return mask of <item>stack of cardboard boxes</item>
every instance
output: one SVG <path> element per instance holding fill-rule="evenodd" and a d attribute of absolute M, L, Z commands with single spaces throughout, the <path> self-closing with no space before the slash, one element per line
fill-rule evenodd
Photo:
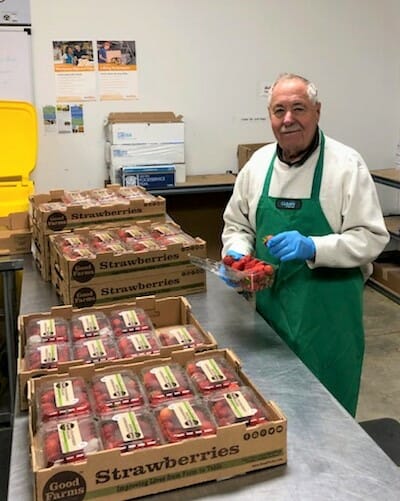
<path fill-rule="evenodd" d="M 177 183 L 185 182 L 184 122 L 181 115 L 176 116 L 173 112 L 128 112 L 124 113 L 110 113 L 105 128 L 106 143 L 105 148 L 105 157 L 110 181 L 125 186 L 140 185 L 148 189 L 155 189 L 172 187 Z"/>

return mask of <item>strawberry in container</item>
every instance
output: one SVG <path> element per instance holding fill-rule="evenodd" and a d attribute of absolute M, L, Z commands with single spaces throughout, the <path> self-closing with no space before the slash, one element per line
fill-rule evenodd
<path fill-rule="evenodd" d="M 94 200 L 90 197 L 89 193 L 84 191 L 75 190 L 73 191 L 64 191 L 62 198 L 64 202 L 70 206 L 78 206 L 89 207 L 95 204 Z"/>
<path fill-rule="evenodd" d="M 148 331 L 153 330 L 153 324 L 148 314 L 141 308 L 133 308 L 127 309 L 115 310 L 111 312 L 110 317 L 111 326 L 115 336 L 119 336 L 140 331 Z"/>
<path fill-rule="evenodd" d="M 88 235 L 89 243 L 92 250 L 96 253 L 109 251 L 108 249 L 110 245 L 117 243 L 121 243 L 118 237 L 117 233 L 111 230 L 105 230 L 101 231 L 90 231 Z"/>
<path fill-rule="evenodd" d="M 52 382 L 45 383 L 38 389 L 37 398 L 38 416 L 42 422 L 48 421 L 52 419 L 64 416 L 76 416 L 89 415 L 91 410 L 87 389 L 83 378 L 79 377 L 72 377 Z"/>
<path fill-rule="evenodd" d="M 129 204 L 129 201 L 121 196 L 120 196 L 115 192 L 106 188 L 101 189 L 90 190 L 90 195 L 95 201 L 97 205 L 104 205 L 125 204 Z"/>
<path fill-rule="evenodd" d="M 128 243 L 132 242 L 136 242 L 138 240 L 151 237 L 150 236 L 149 232 L 142 227 L 138 225 L 133 225 L 121 228 L 117 230 L 118 237 L 124 242 Z"/>
<path fill-rule="evenodd" d="M 87 238 L 81 235 L 73 234 L 74 233 L 70 233 L 63 235 L 58 235 L 52 239 L 59 250 L 63 253 L 68 252 L 72 248 L 80 248 L 84 247 L 88 248 L 89 244 Z"/>
<path fill-rule="evenodd" d="M 74 360 L 83 360 L 84 363 L 95 363 L 112 360 L 120 358 L 120 354 L 114 340 L 111 336 L 100 336 L 89 339 L 78 341 L 73 345 L 73 354 Z"/>
<path fill-rule="evenodd" d="M 95 254 L 90 249 L 88 246 L 83 246 L 81 247 L 68 247 L 63 250 L 63 255 L 69 259 L 73 260 L 86 259 L 95 259 Z"/>
<path fill-rule="evenodd" d="M 173 244 L 179 244 L 184 247 L 186 246 L 190 246 L 197 245 L 198 242 L 191 236 L 187 234 L 182 232 L 183 233 L 178 233 L 170 235 L 166 235 L 160 236 L 157 240 L 160 244 L 165 246 Z"/>
<path fill-rule="evenodd" d="M 154 239 L 149 237 L 150 238 L 145 238 L 136 240 L 132 240 L 126 243 L 127 246 L 134 252 L 145 252 L 156 251 L 162 249 L 163 247 L 158 244 Z"/>
<path fill-rule="evenodd" d="M 208 342 L 207 341 L 199 329 L 194 324 L 184 324 L 180 325 L 177 325 L 161 327 L 156 329 L 156 334 L 162 346 L 172 346 L 177 345 L 185 348 L 196 347 L 204 345 Z"/>
<path fill-rule="evenodd" d="M 227 388 L 232 389 L 238 389 L 240 384 L 242 384 L 238 375 L 234 368 L 228 364 L 225 358 L 218 356 L 188 363 L 186 369 L 197 390 L 202 394 L 207 394 L 213 391 Z"/>
<path fill-rule="evenodd" d="M 62 343 L 68 343 L 70 339 L 70 330 L 68 321 L 60 317 L 50 317 L 43 317 L 36 319 L 31 319 L 28 323 L 25 330 L 25 335 L 27 344 L 44 343 L 48 342 L 53 343 L 61 342 Z"/>
<path fill-rule="evenodd" d="M 142 199 L 146 203 L 151 203 L 155 201 L 156 197 L 148 192 L 144 188 L 137 186 L 127 186 L 125 187 L 120 187 L 118 193 L 121 196 L 129 200 Z"/>
<path fill-rule="evenodd" d="M 95 313 L 83 314 L 74 314 L 71 319 L 72 340 L 77 341 L 92 337 L 103 336 L 107 335 L 111 336 L 113 334 L 110 322 L 107 317 L 103 312 L 93 312 Z"/>
<path fill-rule="evenodd" d="M 150 227 L 150 233 L 152 237 L 156 239 L 170 235 L 174 235 L 182 232 L 181 228 L 177 225 L 173 223 L 167 222 L 163 223 L 152 223 Z"/>
<path fill-rule="evenodd" d="M 66 211 L 67 207 L 68 206 L 64 203 L 60 202 L 46 202 L 39 204 L 39 210 L 43 212 L 64 211 Z"/>
<path fill-rule="evenodd" d="M 150 412 L 143 410 L 128 410 L 112 414 L 101 419 L 99 426 L 101 438 L 105 449 L 112 449 L 117 448 L 124 452 L 151 447 L 161 444 L 161 435 L 154 418 Z"/>
<path fill-rule="evenodd" d="M 235 260 L 232 256 L 228 255 L 224 257 L 222 262 L 226 269 L 225 276 L 237 284 L 237 286 L 248 292 L 256 292 L 273 285 L 275 273 L 275 267 L 272 265 L 248 254 L 240 258 Z"/>
<path fill-rule="evenodd" d="M 142 379 L 150 404 L 154 406 L 174 398 L 183 397 L 191 397 L 195 396 L 194 389 L 182 367 L 177 364 L 172 364 L 168 365 L 164 365 L 143 369 L 142 374 Z"/>
<path fill-rule="evenodd" d="M 126 370 L 107 374 L 97 375 L 92 378 L 92 392 L 94 404 L 94 408 L 97 415 L 102 415 L 116 409 L 125 408 L 141 407 L 147 403 L 142 386 L 138 378 L 132 371 Z"/>
<path fill-rule="evenodd" d="M 212 393 L 206 399 L 209 408 L 218 426 L 224 426 L 240 422 L 245 422 L 249 427 L 269 420 L 267 410 L 261 403 L 253 391 L 248 387 L 243 386 L 235 390 L 225 390 Z"/>
<path fill-rule="evenodd" d="M 48 343 L 27 345 L 25 351 L 25 362 L 28 370 L 37 369 L 45 369 L 56 368 L 60 363 L 72 360 L 70 348 L 70 345 L 66 343 Z"/>
<path fill-rule="evenodd" d="M 87 454 L 101 450 L 102 446 L 98 434 L 95 422 L 92 418 L 88 418 L 55 420 L 44 424 L 39 431 L 40 441 L 41 441 L 44 467 L 50 467 L 54 465 L 80 461 L 86 458 Z"/>
<path fill-rule="evenodd" d="M 154 355 L 160 353 L 160 345 L 158 339 L 153 331 L 143 331 L 130 334 L 126 334 L 118 337 L 116 341 L 122 358 L 132 358 L 147 355 Z"/>
<path fill-rule="evenodd" d="M 162 433 L 166 441 L 174 443 L 189 438 L 212 435 L 216 434 L 216 425 L 206 406 L 201 402 L 195 399 L 181 399 L 161 406 L 155 410 L 155 414 Z"/>

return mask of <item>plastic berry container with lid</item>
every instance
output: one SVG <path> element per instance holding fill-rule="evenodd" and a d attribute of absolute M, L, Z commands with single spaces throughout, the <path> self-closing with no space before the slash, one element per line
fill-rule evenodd
<path fill-rule="evenodd" d="M 119 242 L 118 234 L 112 230 L 91 230 L 88 234 L 88 238 L 91 248 L 95 250 L 96 252 L 103 251 L 106 246 L 112 243 Z"/>
<path fill-rule="evenodd" d="M 156 334 L 162 346 L 173 346 L 175 345 L 186 348 L 201 346 L 206 344 L 206 339 L 199 329 L 194 324 L 183 324 L 181 325 L 175 325 L 156 328 Z"/>
<path fill-rule="evenodd" d="M 163 223 L 152 223 L 150 229 L 150 233 L 152 237 L 157 239 L 168 235 L 174 235 L 182 232 L 181 228 L 177 225 L 173 223 L 165 222 Z"/>
<path fill-rule="evenodd" d="M 236 370 L 228 363 L 224 357 L 220 356 L 215 356 L 188 363 L 186 367 L 187 372 L 196 389 L 202 394 L 207 394 L 213 391 L 219 390 L 227 388 L 232 389 L 237 389 L 242 383 Z"/>
<path fill-rule="evenodd" d="M 27 345 L 25 352 L 25 362 L 28 370 L 37 369 L 49 369 L 58 367 L 60 363 L 72 360 L 70 346 L 68 343 L 51 343 L 47 342 L 47 343 Z"/>
<path fill-rule="evenodd" d="M 71 191 L 64 191 L 62 198 L 65 203 L 71 206 L 81 206 L 88 207 L 94 205 L 94 201 L 87 192 L 76 190 Z"/>
<path fill-rule="evenodd" d="M 229 389 L 215 392 L 210 394 L 206 399 L 208 407 L 218 426 L 224 426 L 240 422 L 245 422 L 249 427 L 269 420 L 267 410 L 250 387 L 243 386 L 233 390 Z"/>
<path fill-rule="evenodd" d="M 71 248 L 80 248 L 84 247 L 88 248 L 89 243 L 85 236 L 69 233 L 65 235 L 59 235 L 55 236 L 52 240 L 60 251 L 64 253 Z"/>
<path fill-rule="evenodd" d="M 124 227 L 117 230 L 118 237 L 124 242 L 128 243 L 134 241 L 142 239 L 149 238 L 150 236 L 149 232 L 144 228 L 138 225 L 131 225 L 133 226 Z"/>
<path fill-rule="evenodd" d="M 175 244 L 179 244 L 184 247 L 187 246 L 192 246 L 198 243 L 193 237 L 187 234 L 182 232 L 183 233 L 179 233 L 170 235 L 164 235 L 157 238 L 157 242 L 164 246 Z"/>
<path fill-rule="evenodd" d="M 177 442 L 189 438 L 212 435 L 216 434 L 216 425 L 214 420 L 204 403 L 196 399 L 182 399 L 167 403 L 155 409 L 154 411 L 163 436 L 167 442 Z"/>
<path fill-rule="evenodd" d="M 147 397 L 152 406 L 158 405 L 171 399 L 182 397 L 189 398 L 195 396 L 195 391 L 187 375 L 184 370 L 180 365 L 172 363 L 168 365 L 160 365 L 142 369 L 142 379 Z"/>
<path fill-rule="evenodd" d="M 44 467 L 50 467 L 57 464 L 64 464 L 84 460 L 89 452 L 96 452 L 102 449 L 102 445 L 98 433 L 95 421 L 90 416 L 77 419 L 60 419 L 47 422 L 43 424 L 39 431 L 39 435 L 42 447 Z"/>
<path fill-rule="evenodd" d="M 87 388 L 83 378 L 79 377 L 71 377 L 63 379 L 45 383 L 38 389 L 37 396 L 37 409 L 39 418 L 42 423 L 51 419 L 68 416 L 78 416 L 89 415 L 91 411 L 90 403 Z"/>
<path fill-rule="evenodd" d="M 31 319 L 28 323 L 25 330 L 26 342 L 29 344 L 52 342 L 59 343 L 57 342 L 66 343 L 70 342 L 70 334 L 69 323 L 64 318 L 48 316 L 50 317 L 43 317 L 36 319 Z"/>
<path fill-rule="evenodd" d="M 71 260 L 90 259 L 95 259 L 95 253 L 88 247 L 90 246 L 80 246 L 78 247 L 67 247 L 63 249 L 63 255 L 67 258 Z"/>
<path fill-rule="evenodd" d="M 153 330 L 153 324 L 148 314 L 141 308 L 123 308 L 125 309 L 113 310 L 110 314 L 110 320 L 113 332 L 116 337 L 126 334 L 142 331 L 149 331 Z"/>
<path fill-rule="evenodd" d="M 116 338 L 117 345 L 122 358 L 131 358 L 148 355 L 153 355 L 160 354 L 160 345 L 158 339 L 153 331 L 141 331 L 123 335 Z"/>
<path fill-rule="evenodd" d="M 136 410 L 132 409 L 120 409 L 119 411 L 102 417 L 99 424 L 100 435 L 103 443 L 104 449 L 112 449 L 117 448 L 124 452 L 156 446 L 161 444 L 161 434 L 157 425 L 154 417 L 150 412 L 143 409 Z"/>
<path fill-rule="evenodd" d="M 156 251 L 162 249 L 163 247 L 158 244 L 157 241 L 150 237 L 146 238 L 142 238 L 140 239 L 127 241 L 126 244 L 132 252 L 145 252 Z"/>
<path fill-rule="evenodd" d="M 81 360 L 85 363 L 95 363 L 113 360 L 120 358 L 120 354 L 114 340 L 111 336 L 99 336 L 88 339 L 85 339 L 75 342 L 72 347 L 74 360 Z"/>
<path fill-rule="evenodd" d="M 147 401 L 143 388 L 137 376 L 131 370 L 122 370 L 116 372 L 93 376 L 91 384 L 95 414 L 100 415 L 115 410 L 116 408 L 139 407 L 146 405 Z"/>
<path fill-rule="evenodd" d="M 93 337 L 112 335 L 112 330 L 110 322 L 106 315 L 102 312 L 93 312 L 95 313 L 81 314 L 76 314 L 72 316 L 71 321 L 72 340 L 77 341 Z"/>

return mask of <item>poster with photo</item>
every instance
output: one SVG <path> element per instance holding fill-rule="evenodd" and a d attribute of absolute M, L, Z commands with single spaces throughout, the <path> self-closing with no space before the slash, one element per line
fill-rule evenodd
<path fill-rule="evenodd" d="M 99 76 L 98 74 L 99 86 L 99 94 L 100 100 L 132 100 L 138 98 L 138 83 L 136 53 L 136 45 L 135 41 L 100 40 L 96 42 Z"/>
<path fill-rule="evenodd" d="M 85 101 L 91 101 L 96 99 L 96 77 L 93 47 L 93 41 L 84 41 L 71 40 L 67 41 L 53 41 L 53 59 L 56 84 L 56 102 Z"/>

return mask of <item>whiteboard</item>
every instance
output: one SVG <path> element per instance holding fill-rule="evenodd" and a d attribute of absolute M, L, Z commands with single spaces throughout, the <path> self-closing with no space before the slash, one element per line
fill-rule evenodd
<path fill-rule="evenodd" d="M 0 28 L 0 100 L 11 100 L 33 102 L 33 96 L 32 73 L 31 48 L 31 37 L 29 33 L 22 28 L 16 28 L 10 29 L 4 28 Z"/>

